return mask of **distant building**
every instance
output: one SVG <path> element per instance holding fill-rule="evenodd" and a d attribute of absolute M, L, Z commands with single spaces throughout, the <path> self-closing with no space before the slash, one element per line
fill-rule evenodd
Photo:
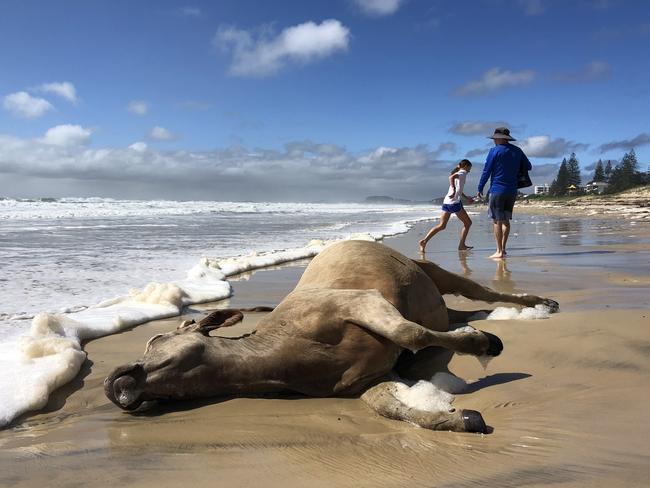
<path fill-rule="evenodd" d="M 603 194 L 609 184 L 605 182 L 594 181 L 587 183 L 587 184 L 584 189 L 586 193 L 597 194 Z"/>
<path fill-rule="evenodd" d="M 539 186 L 539 185 L 534 186 L 534 194 L 537 195 L 547 195 L 549 194 L 549 190 L 550 188 L 548 184 L 544 184 L 543 186 Z"/>

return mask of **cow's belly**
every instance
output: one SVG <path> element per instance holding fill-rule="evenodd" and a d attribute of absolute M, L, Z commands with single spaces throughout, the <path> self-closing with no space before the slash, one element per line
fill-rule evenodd
<path fill-rule="evenodd" d="M 297 337 L 286 342 L 285 357 L 293 358 L 285 365 L 286 382 L 290 390 L 311 396 L 324 397 L 335 395 L 352 395 L 365 389 L 367 385 L 391 371 L 401 351 L 399 347 L 390 341 L 363 328 L 349 323 L 342 329 L 340 340 L 336 343 L 326 343 L 303 337 Z"/>
<path fill-rule="evenodd" d="M 310 263 L 297 286 L 296 291 L 309 288 L 332 289 L 376 289 L 407 319 L 434 330 L 443 331 L 448 330 L 447 309 L 436 285 L 416 263 L 391 248 L 380 244 L 361 241 L 345 241 L 325 250 Z"/>

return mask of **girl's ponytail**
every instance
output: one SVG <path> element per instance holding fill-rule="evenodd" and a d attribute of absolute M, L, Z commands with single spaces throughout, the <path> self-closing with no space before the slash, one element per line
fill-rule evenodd
<path fill-rule="evenodd" d="M 456 173 L 462 169 L 469 167 L 471 168 L 472 164 L 468 159 L 462 159 L 458 164 L 452 171 L 451 174 L 452 175 Z"/>

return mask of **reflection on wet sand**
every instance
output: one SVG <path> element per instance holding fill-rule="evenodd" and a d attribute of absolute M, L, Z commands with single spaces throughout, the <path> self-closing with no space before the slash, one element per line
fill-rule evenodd
<path fill-rule="evenodd" d="M 472 272 L 471 268 L 470 268 L 467 263 L 467 259 L 468 255 L 472 252 L 468 251 L 458 251 L 458 256 L 460 265 L 462 270 L 462 274 L 463 276 L 468 278 L 471 276 Z"/>
<path fill-rule="evenodd" d="M 507 265 L 507 261 L 504 259 L 495 259 L 496 268 L 494 276 L 492 280 L 492 287 L 496 290 L 507 293 L 514 293 L 516 285 L 512 278 L 512 274 Z"/>
<path fill-rule="evenodd" d="M 559 219 L 551 221 L 551 230 L 560 235 L 559 244 L 563 246 L 582 246 L 583 226 L 583 221 L 576 219 Z"/>

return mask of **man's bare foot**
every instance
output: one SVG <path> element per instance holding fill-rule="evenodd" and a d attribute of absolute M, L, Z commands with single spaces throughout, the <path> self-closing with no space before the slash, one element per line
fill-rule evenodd
<path fill-rule="evenodd" d="M 419 249 L 421 253 L 423 253 L 425 252 L 426 244 L 427 244 L 426 241 L 422 240 L 420 240 L 419 243 Z"/>
<path fill-rule="evenodd" d="M 465 250 L 469 250 L 473 249 L 473 246 L 462 245 L 461 247 L 459 244 L 458 250 L 462 251 Z"/>
<path fill-rule="evenodd" d="M 502 252 L 495 252 L 495 253 L 489 256 L 489 258 L 498 259 L 500 259 L 504 257 L 506 255 Z"/>

